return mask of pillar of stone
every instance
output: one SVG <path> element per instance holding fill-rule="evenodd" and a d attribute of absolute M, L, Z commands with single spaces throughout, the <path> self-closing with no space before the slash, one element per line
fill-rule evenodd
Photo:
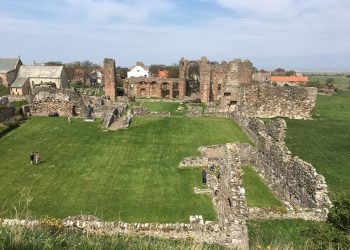
<path fill-rule="evenodd" d="M 169 93 L 169 99 L 173 99 L 173 83 L 169 83 L 169 88 L 170 86 Z"/>
<path fill-rule="evenodd" d="M 105 90 L 105 94 L 110 100 L 115 101 L 116 95 L 116 79 L 115 64 L 115 60 L 106 58 L 105 60 L 104 58 L 104 80 Z"/>

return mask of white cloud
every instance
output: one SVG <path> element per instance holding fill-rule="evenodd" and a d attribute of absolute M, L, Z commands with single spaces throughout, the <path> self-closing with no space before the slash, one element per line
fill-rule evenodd
<path fill-rule="evenodd" d="M 100 0 L 65 0 L 73 10 L 75 13 L 79 13 L 85 15 L 89 20 L 93 21 L 104 22 L 108 22 L 114 19 L 135 23 L 139 22 L 143 22 L 147 20 L 157 13 L 163 11 L 168 11 L 174 7 L 171 1 L 167 0 L 134 0 L 126 1 Z"/>

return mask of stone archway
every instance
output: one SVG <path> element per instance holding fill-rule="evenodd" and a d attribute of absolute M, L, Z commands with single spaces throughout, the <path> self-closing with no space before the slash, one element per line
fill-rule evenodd
<path fill-rule="evenodd" d="M 163 82 L 161 85 L 161 94 L 162 98 L 170 98 L 170 84 L 166 82 Z"/>
<path fill-rule="evenodd" d="M 146 89 L 145 88 L 141 88 L 140 91 L 140 97 L 146 97 L 147 96 L 146 91 Z"/>

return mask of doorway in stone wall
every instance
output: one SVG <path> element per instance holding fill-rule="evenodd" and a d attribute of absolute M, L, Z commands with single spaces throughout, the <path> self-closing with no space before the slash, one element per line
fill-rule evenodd
<path fill-rule="evenodd" d="M 142 97 L 146 97 L 146 89 L 144 88 L 143 87 L 140 91 L 140 96 Z"/>
<path fill-rule="evenodd" d="M 162 83 L 161 88 L 162 99 L 163 98 L 169 98 L 170 92 L 170 87 L 168 83 Z"/>

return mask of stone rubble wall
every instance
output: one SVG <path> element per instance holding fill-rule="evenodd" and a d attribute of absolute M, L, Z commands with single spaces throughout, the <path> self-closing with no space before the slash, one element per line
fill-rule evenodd
<path fill-rule="evenodd" d="M 113 108 L 112 106 L 112 111 L 108 112 L 105 113 L 103 117 L 104 117 L 103 123 L 103 127 L 105 128 L 109 128 L 112 124 L 120 118 L 123 112 L 126 112 L 127 108 L 128 110 L 128 105 L 126 104 L 116 104 Z"/>
<path fill-rule="evenodd" d="M 257 84 L 250 84 L 242 88 L 240 105 L 243 106 L 245 112 L 250 114 L 250 116 L 265 118 L 270 118 L 278 116 L 281 117 L 287 117 L 293 119 L 311 119 L 312 110 L 314 109 L 317 95 L 317 88 L 312 88 L 292 86 L 276 86 Z"/>
<path fill-rule="evenodd" d="M 327 208 L 331 205 L 325 180 L 323 176 L 318 174 L 313 166 L 297 157 L 293 157 L 286 146 L 284 141 L 286 133 L 286 122 L 282 119 L 278 119 L 267 124 L 256 118 L 250 118 L 237 112 L 233 117 L 254 141 L 256 145 L 256 155 L 252 155 L 251 164 L 257 172 L 265 181 L 279 198 L 280 198 L 288 205 L 307 208 L 318 208 L 323 209 L 326 214 L 328 212 Z"/>
<path fill-rule="evenodd" d="M 71 90 L 67 89 L 57 89 L 57 88 L 42 86 L 44 87 L 37 87 L 33 89 L 33 93 L 30 97 L 30 110 L 32 115 L 43 116 L 47 116 L 49 113 L 56 112 L 61 116 L 72 116 L 73 106 L 75 106 L 75 109 L 78 116 L 83 117 L 86 112 L 86 108 L 82 97 L 77 93 Z"/>
<path fill-rule="evenodd" d="M 121 234 L 142 236 L 158 237 L 172 239 L 181 239 L 186 240 L 191 239 L 198 242 L 205 242 L 210 244 L 219 242 L 217 241 L 223 237 L 219 228 L 219 226 L 210 222 L 203 222 L 203 220 L 193 220 L 191 224 L 181 223 L 169 223 L 165 224 L 149 223 L 125 223 L 120 221 L 110 222 L 104 222 L 93 216 L 79 216 L 75 217 L 69 217 L 61 221 L 62 225 L 68 230 L 80 230 L 85 233 L 91 234 L 108 235 L 117 235 Z M 42 225 L 42 221 L 36 220 L 0 219 L 0 225 L 7 226 L 22 226 L 30 228 L 36 227 Z"/>

